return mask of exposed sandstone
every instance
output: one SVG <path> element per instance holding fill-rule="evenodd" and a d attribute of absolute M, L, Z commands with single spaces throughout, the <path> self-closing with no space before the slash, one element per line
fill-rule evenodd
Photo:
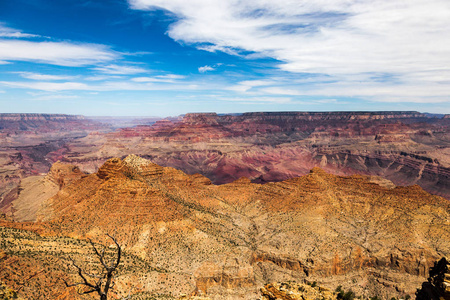
<path fill-rule="evenodd" d="M 445 257 L 435 263 L 434 266 L 430 269 L 428 281 L 423 283 L 422 287 L 417 293 L 417 300 L 450 300 L 450 263 Z"/>
<path fill-rule="evenodd" d="M 449 123 L 444 119 L 431 118 L 416 112 L 328 112 L 313 113 L 299 112 L 274 112 L 270 113 L 247 113 L 239 115 L 219 115 L 212 113 L 186 114 L 182 120 L 158 122 L 151 126 L 141 126 L 123 129 L 100 138 L 87 138 L 60 153 L 65 161 L 77 164 L 84 170 L 92 172 L 109 158 L 136 153 L 147 158 L 160 165 L 174 167 L 190 174 L 199 173 L 219 184 L 228 183 L 244 176 L 258 183 L 280 181 L 307 174 L 312 167 L 319 166 L 329 172 L 341 175 L 361 174 L 381 176 L 399 185 L 418 184 L 428 191 L 450 199 L 450 152 Z M 92 153 L 86 155 L 83 143 L 91 146 Z"/>
<path fill-rule="evenodd" d="M 66 150 L 64 147 L 67 142 L 86 136 L 89 132 L 98 130 L 105 131 L 107 127 L 86 119 L 82 116 L 78 116 L 55 114 L 2 114 L 0 116 L 0 211 L 11 213 L 11 203 L 17 199 L 20 195 L 20 191 L 27 182 L 21 183 L 22 179 L 32 176 L 38 176 L 49 172 L 52 163 L 62 158 L 60 153 Z"/>
<path fill-rule="evenodd" d="M 152 125 L 142 125 L 131 128 L 124 128 L 106 135 L 101 132 L 103 127 L 75 116 L 55 115 L 5 115 L 10 128 L 23 123 L 20 140 L 10 135 L 10 131 L 3 129 L 2 145 L 31 145 L 32 147 L 19 149 L 22 159 L 15 161 L 17 170 L 11 175 L 20 178 L 48 172 L 51 163 L 60 160 L 78 165 L 82 170 L 91 173 L 96 171 L 107 159 L 135 153 L 148 158 L 160 165 L 178 168 L 189 174 L 200 173 L 216 183 L 228 183 L 244 176 L 258 183 L 279 181 L 307 174 L 312 167 L 317 166 L 339 175 L 362 174 L 379 176 L 391 180 L 398 185 L 418 184 L 428 191 L 450 199 L 450 142 L 447 118 L 438 119 L 416 112 L 263 112 L 231 115 L 218 115 L 214 113 L 187 114 L 183 117 L 161 120 Z M 17 198 L 16 183 L 8 179 L 4 185 L 0 179 L 0 193 L 9 199 Z M 43 134 L 52 135 L 52 144 L 37 144 L 34 140 Z M 76 136 L 76 143 L 60 139 Z"/>
<path fill-rule="evenodd" d="M 71 182 L 77 180 L 87 175 L 80 171 L 79 167 L 64 163 L 59 162 L 54 163 L 50 169 L 49 173 L 46 175 L 45 179 L 57 185 L 61 189 Z"/>
<path fill-rule="evenodd" d="M 203 295 L 217 299 L 229 297 L 256 297 L 259 287 L 268 282 L 305 279 L 320 282 L 333 290 L 338 285 L 353 289 L 359 295 L 370 296 L 379 294 L 388 299 L 395 295 L 413 294 L 419 285 L 426 277 L 435 260 L 443 253 L 450 254 L 448 223 L 450 219 L 450 205 L 447 200 L 428 194 L 418 186 L 406 187 L 395 187 L 382 181 L 374 181 L 372 177 L 357 175 L 346 177 L 331 175 L 318 168 L 313 168 L 308 175 L 281 182 L 262 185 L 254 184 L 247 179 L 241 179 L 229 184 L 214 186 L 201 175 L 187 175 L 175 169 L 161 167 L 134 155 L 123 159 L 110 159 L 100 168 L 98 173 L 85 176 L 65 186 L 41 208 L 39 219 L 54 232 L 66 235 L 95 237 L 107 232 L 113 232 L 129 251 L 152 261 L 153 267 L 166 270 L 170 274 L 192 274 L 176 280 L 179 290 L 167 282 L 158 286 L 176 293 Z M 152 289 L 156 281 L 143 280 L 147 289 Z"/>
<path fill-rule="evenodd" d="M 304 284 L 293 282 L 284 282 L 282 283 L 273 283 L 265 285 L 261 290 L 261 294 L 260 300 L 313 300 L 317 299 L 330 300 L 336 300 L 337 298 L 336 294 L 325 288 L 309 284 L 303 283 Z"/>

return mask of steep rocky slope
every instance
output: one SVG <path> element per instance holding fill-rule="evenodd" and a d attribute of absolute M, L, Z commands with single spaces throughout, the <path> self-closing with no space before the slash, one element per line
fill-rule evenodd
<path fill-rule="evenodd" d="M 340 112 L 320 113 L 283 112 L 279 113 L 248 113 L 239 115 L 187 114 L 182 120 L 160 121 L 151 126 L 140 126 L 122 129 L 106 135 L 93 134 L 69 144 L 54 153 L 53 158 L 79 165 L 84 171 L 93 172 L 110 157 L 124 157 L 129 154 L 136 153 L 161 165 L 174 167 L 190 174 L 199 173 L 209 178 L 215 183 L 228 183 L 243 176 L 250 178 L 254 182 L 261 183 L 279 181 L 307 174 L 315 166 L 339 175 L 363 174 L 381 176 L 393 181 L 396 185 L 408 185 L 417 184 L 432 193 L 450 199 L 450 139 L 448 118 L 439 119 L 415 112 Z"/>
<path fill-rule="evenodd" d="M 90 266 L 93 271 L 96 262 L 92 247 L 88 241 L 65 237 L 56 237 L 42 236 L 29 231 L 6 227 L 7 223 L 0 221 L 0 270 L 0 296 L 2 291 L 1 286 L 5 285 L 5 291 L 12 295 L 17 294 L 20 299 L 40 299 L 44 300 L 51 299 L 65 300 L 98 299 L 92 295 L 79 295 L 76 288 L 67 288 L 62 280 L 63 278 L 70 283 L 79 282 L 76 270 L 72 265 L 72 259 L 86 270 Z M 152 268 L 148 262 L 128 252 L 125 252 L 115 280 L 117 288 L 110 291 L 110 299 L 118 299 L 125 298 L 131 291 L 138 296 L 132 299 L 151 299 L 153 295 L 142 290 L 142 286 L 136 282 L 136 278 L 146 276 L 155 280 L 166 275 L 164 271 Z"/>
<path fill-rule="evenodd" d="M 423 283 L 421 289 L 418 290 L 417 295 L 418 300 L 450 300 L 450 263 L 445 257 L 435 263 L 434 266 L 430 270 L 429 275 L 430 275 L 427 281 Z"/>
<path fill-rule="evenodd" d="M 260 300 L 308 300 L 312 299 L 333 300 L 337 300 L 337 294 L 330 291 L 330 290 L 317 286 L 314 284 L 287 282 L 285 283 L 274 283 L 265 285 L 261 290 L 262 295 Z"/>
<path fill-rule="evenodd" d="M 177 168 L 189 174 L 199 173 L 219 184 L 231 182 L 243 176 L 250 178 L 254 182 L 261 183 L 279 181 L 307 174 L 311 168 L 318 166 L 327 171 L 339 175 L 361 174 L 383 176 L 398 185 L 418 184 L 429 192 L 450 199 L 450 119 L 446 117 L 440 119 L 416 112 L 275 112 L 271 113 L 250 113 L 230 115 L 204 114 L 188 114 L 183 117 L 158 120 L 152 125 L 140 125 L 111 132 L 109 125 L 96 123 L 81 116 L 35 114 L 0 114 L 0 211 L 6 212 L 7 208 L 19 195 L 19 184 L 23 178 L 49 172 L 50 165 L 58 160 L 78 165 L 83 172 L 93 173 L 108 159 L 114 157 L 124 157 L 129 154 L 136 153 L 164 166 Z"/>
<path fill-rule="evenodd" d="M 175 169 L 162 167 L 136 156 L 130 156 L 123 160 L 116 158 L 108 160 L 96 173 L 79 178 L 62 187 L 56 195 L 45 202 L 38 213 L 38 223 L 5 223 L 4 226 L 33 229 L 45 234 L 100 238 L 107 232 L 114 234 L 127 251 L 145 260 L 153 269 L 164 270 L 164 275 L 138 274 L 133 282 L 148 294 L 162 291 L 177 296 L 184 294 L 206 295 L 214 299 L 240 298 L 253 299 L 258 297 L 260 287 L 269 282 L 300 281 L 307 278 L 333 290 L 340 284 L 347 290 L 351 288 L 359 295 L 370 296 L 377 295 L 385 299 L 400 295 L 412 295 L 424 280 L 435 261 L 450 254 L 450 203 L 445 199 L 428 194 L 418 186 L 396 187 L 390 182 L 376 177 L 356 175 L 348 177 L 335 176 L 316 168 L 305 176 L 275 183 L 255 184 L 244 178 L 218 187 L 201 175 L 187 175 Z"/>
<path fill-rule="evenodd" d="M 34 185 L 35 179 L 21 181 L 30 176 L 38 176 L 42 173 L 48 173 L 52 163 L 57 161 L 54 156 L 49 156 L 49 153 L 60 151 L 64 146 L 67 143 L 87 135 L 91 132 L 103 132 L 108 131 L 108 127 L 86 119 L 82 116 L 63 115 L 55 114 L 8 114 L 0 113 L 0 212 L 8 212 L 12 202 L 19 197 L 21 189 L 25 188 L 29 184 Z"/>

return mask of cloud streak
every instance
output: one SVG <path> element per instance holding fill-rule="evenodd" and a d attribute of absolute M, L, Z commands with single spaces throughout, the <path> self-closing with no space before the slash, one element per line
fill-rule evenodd
<path fill-rule="evenodd" d="M 23 61 L 49 64 L 61 66 L 71 66 L 69 67 L 83 66 L 106 62 L 119 58 L 120 56 L 115 52 L 103 45 L 89 44 L 80 44 L 65 42 L 38 42 L 22 40 L 18 40 L 0 39 L 0 61 Z"/>
<path fill-rule="evenodd" d="M 0 85 L 5 87 L 23 89 L 36 90 L 50 92 L 73 91 L 134 91 L 170 91 L 174 90 L 179 91 L 194 90 L 198 89 L 198 86 L 186 83 L 177 83 L 173 80 L 165 79 L 147 80 L 139 79 L 137 80 L 128 80 L 106 81 L 93 84 L 89 82 L 70 81 L 66 82 L 33 81 L 0 81 Z M 205 90 L 208 87 L 204 87 Z"/>
<path fill-rule="evenodd" d="M 339 94 L 349 94 L 349 85 L 355 83 L 351 78 L 358 77 L 367 85 L 380 82 L 380 78 L 372 75 L 380 74 L 396 79 L 395 84 L 399 89 L 412 87 L 418 83 L 425 81 L 432 85 L 431 93 L 440 94 L 450 100 L 450 36 L 447 31 L 450 26 L 450 2 L 446 0 L 413 0 L 409 1 L 393 0 L 356 1 L 340 0 L 331 1 L 319 0 L 292 1 L 288 0 L 273 1 L 267 0 L 242 1 L 236 0 L 222 1 L 218 0 L 129 0 L 130 7 L 137 10 L 149 10 L 164 9 L 179 17 L 169 28 L 168 35 L 176 41 L 193 45 L 199 49 L 211 51 L 221 51 L 231 54 L 271 57 L 279 61 L 278 70 L 301 74 L 321 74 L 337 78 L 343 85 L 333 85 L 330 89 Z M 245 91 L 252 90 L 252 86 L 242 84 L 235 87 Z M 385 93 L 365 87 L 365 91 L 378 95 Z M 384 89 L 386 93 L 394 92 L 394 88 L 389 86 Z M 295 95 L 302 92 L 291 91 L 283 94 Z M 419 95 L 425 94 L 421 85 Z M 207 65 L 198 71 L 207 71 Z M 397 90 L 392 96 L 402 93 Z M 405 96 L 411 94 L 406 90 Z"/>
<path fill-rule="evenodd" d="M 50 81 L 61 80 L 72 80 L 75 78 L 74 76 L 58 75 L 41 74 L 37 73 L 29 72 L 17 72 L 20 76 L 27 79 L 36 80 Z"/>
<path fill-rule="evenodd" d="M 206 72 L 215 70 L 215 68 L 211 66 L 207 65 L 201 67 L 199 67 L 198 70 L 200 73 L 206 73 Z"/>
<path fill-rule="evenodd" d="M 128 75 L 142 73 L 148 72 L 146 69 L 138 67 L 132 66 L 120 65 L 110 64 L 112 65 L 101 66 L 103 67 L 92 68 L 95 70 L 106 74 L 117 75 Z"/>
<path fill-rule="evenodd" d="M 35 38 L 40 37 L 39 35 L 24 33 L 19 30 L 14 29 L 6 26 L 2 23 L 0 21 L 0 38 L 25 38 Z"/>

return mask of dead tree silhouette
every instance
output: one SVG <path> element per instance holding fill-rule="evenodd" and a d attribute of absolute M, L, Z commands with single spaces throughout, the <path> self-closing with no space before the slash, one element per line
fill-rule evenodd
<path fill-rule="evenodd" d="M 78 275 L 82 281 L 70 284 L 63 278 L 66 287 L 75 287 L 80 286 L 84 288 L 77 293 L 81 294 L 86 294 L 97 293 L 101 300 L 107 300 L 108 292 L 115 286 L 114 277 L 116 270 L 118 267 L 121 259 L 122 251 L 121 247 L 115 238 L 107 233 L 107 236 L 113 240 L 117 249 L 116 257 L 115 257 L 109 262 L 106 256 L 107 247 L 103 246 L 103 250 L 99 251 L 93 242 L 89 240 L 94 252 L 100 263 L 100 270 L 95 274 L 91 274 L 84 270 L 71 258 L 72 264 L 77 270 Z"/>

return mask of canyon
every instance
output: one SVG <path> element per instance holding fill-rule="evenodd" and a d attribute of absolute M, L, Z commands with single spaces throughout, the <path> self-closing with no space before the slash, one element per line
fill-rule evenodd
<path fill-rule="evenodd" d="M 22 222 L 10 220 L 6 215 L 0 222 L 2 252 L 0 281 L 13 290 L 20 290 L 21 296 L 46 299 L 46 295 L 63 295 L 58 299 L 78 299 L 75 291 L 67 289 L 58 278 L 62 277 L 71 282 L 77 281 L 77 273 L 70 267 L 70 258 L 87 265 L 93 256 L 86 238 L 108 245 L 105 233 L 113 234 L 123 247 L 126 258 L 117 276 L 116 296 L 132 293 L 144 297 L 176 298 L 185 295 L 207 296 L 213 299 L 257 299 L 260 295 L 260 288 L 271 282 L 315 281 L 333 292 L 339 285 L 364 297 L 377 296 L 386 299 L 414 294 L 428 276 L 436 261 L 450 255 L 450 202 L 442 197 L 431 195 L 418 186 L 397 187 L 388 180 L 368 175 L 336 176 L 315 167 L 305 176 L 274 183 L 258 184 L 244 178 L 222 185 L 215 185 L 207 178 L 199 174 L 189 175 L 171 167 L 163 167 L 135 155 L 109 159 L 94 174 L 84 174 L 76 166 L 60 163 L 53 165 L 52 170 L 40 181 L 58 189 L 57 193 L 33 209 L 18 205 L 16 213 L 28 220 Z M 20 202 L 33 202 L 34 195 L 25 191 Z"/>
<path fill-rule="evenodd" d="M 22 177 L 48 172 L 51 164 L 59 160 L 76 165 L 84 172 L 93 173 L 109 158 L 136 154 L 149 159 L 162 166 L 174 167 L 190 174 L 200 173 L 216 184 L 228 183 L 245 176 L 255 183 L 275 182 L 307 174 L 310 169 L 317 166 L 333 174 L 344 175 L 358 174 L 375 175 L 391 180 L 397 185 L 419 185 L 431 193 L 450 199 L 450 117 L 438 118 L 415 112 L 320 112 L 314 113 L 292 112 L 274 112 L 270 113 L 248 113 L 232 115 L 220 115 L 213 113 L 193 113 L 178 117 L 159 120 L 152 119 L 153 124 L 116 129 L 112 124 L 93 123 L 87 119 L 74 126 L 72 131 L 50 130 L 51 126 L 43 126 L 46 139 L 36 140 L 36 133 L 31 141 L 29 131 L 15 131 L 16 135 L 2 138 L 1 148 L 3 174 L 9 174 L 9 188 L 1 187 L 5 198 L 18 197 L 14 190 Z M 144 123 L 138 120 L 136 124 Z"/>
<path fill-rule="evenodd" d="M 77 278 L 70 259 L 88 265 L 93 253 L 87 238 L 107 246 L 106 233 L 114 235 L 124 247 L 126 259 L 117 279 L 115 298 L 131 293 L 135 299 L 159 298 L 170 299 L 187 295 L 217 299 L 255 299 L 261 296 L 260 288 L 271 282 L 316 282 L 332 292 L 339 285 L 364 297 L 377 296 L 384 298 L 413 296 L 429 275 L 435 262 L 450 255 L 450 133 L 450 115 L 438 117 L 416 112 L 266 112 L 237 114 L 195 113 L 163 119 L 132 119 L 90 118 L 79 116 L 30 114 L 0 114 L 0 252 L 0 284 L 26 298 L 33 294 L 38 299 L 79 299 L 74 288 L 66 289 L 58 277 L 73 281 Z"/>
<path fill-rule="evenodd" d="M 446 116 L 439 118 L 416 112 L 274 112 L 221 115 L 213 113 L 193 113 L 167 119 L 145 118 L 133 120 L 118 118 L 117 125 L 112 118 L 97 118 L 93 120 L 80 116 L 24 114 L 0 114 L 0 210 L 18 196 L 18 188 L 22 178 L 48 172 L 53 162 L 60 161 L 76 165 L 84 172 L 93 173 L 109 158 L 136 154 L 162 165 L 177 168 L 189 174 L 199 173 L 209 178 L 216 184 L 228 183 L 245 176 L 255 183 L 275 182 L 307 174 L 310 169 L 317 166 L 333 174 L 344 175 L 358 174 L 375 175 L 391 180 L 397 185 L 408 185 L 417 184 L 432 193 L 450 199 L 450 139 L 449 135 L 450 119 Z M 132 127 L 116 128 L 121 124 L 131 125 L 138 124 Z"/>

